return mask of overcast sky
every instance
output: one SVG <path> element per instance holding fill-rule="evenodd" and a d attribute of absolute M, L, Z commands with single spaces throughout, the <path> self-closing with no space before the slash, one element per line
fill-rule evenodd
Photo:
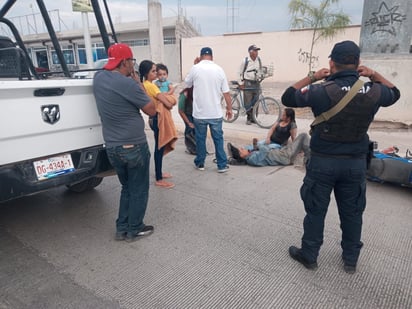
<path fill-rule="evenodd" d="M 162 5 L 162 13 L 165 17 L 177 15 L 179 1 L 183 13 L 203 35 L 218 35 L 229 32 L 269 31 L 282 31 L 290 29 L 290 17 L 288 11 L 288 4 L 290 0 L 211 0 L 206 1 L 200 0 L 159 0 Z M 108 5 L 114 22 L 126 22 L 140 20 L 147 20 L 147 0 L 107 0 Z M 44 0 L 47 10 L 59 10 L 60 17 L 63 21 L 61 31 L 81 27 L 81 14 L 77 12 L 72 12 L 71 0 Z M 341 10 L 350 16 L 352 24 L 360 24 L 362 19 L 363 1 L 359 0 L 341 0 L 339 5 L 332 5 L 333 10 Z M 18 0 L 11 11 L 7 14 L 8 18 L 27 14 L 38 13 L 36 0 Z M 89 21 L 91 26 L 95 25 L 94 17 L 90 14 Z M 310 0 L 314 4 L 318 4 L 320 0 Z M 0 0 L 1 7 L 6 1 Z"/>

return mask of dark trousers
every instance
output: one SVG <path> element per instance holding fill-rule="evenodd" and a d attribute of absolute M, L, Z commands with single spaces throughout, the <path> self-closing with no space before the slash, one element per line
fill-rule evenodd
<path fill-rule="evenodd" d="M 151 118 L 151 121 L 150 126 L 154 133 L 155 144 L 154 151 L 154 155 L 155 173 L 156 181 L 162 180 L 163 179 L 162 172 L 162 164 L 164 151 L 164 147 L 158 149 L 159 132 L 158 125 L 158 117 L 156 114 L 155 116 Z"/>
<path fill-rule="evenodd" d="M 196 146 L 195 133 L 195 129 L 190 127 L 186 122 L 185 124 L 185 128 L 184 137 L 185 145 L 187 149 L 188 152 L 192 154 L 196 154 Z M 194 122 L 192 114 L 185 113 L 188 120 L 192 123 Z"/>
<path fill-rule="evenodd" d="M 252 115 L 253 111 L 253 107 L 254 105 L 257 101 L 259 94 L 260 84 L 256 81 L 245 80 L 244 83 L 245 88 L 246 88 L 243 93 L 244 95 L 244 103 L 247 110 L 247 119 L 252 121 L 253 119 Z"/>
<path fill-rule="evenodd" d="M 306 214 L 303 224 L 304 232 L 302 239 L 302 255 L 310 262 L 316 262 L 320 248 L 323 243 L 324 223 L 330 200 L 330 196 L 333 189 L 338 209 L 340 219 L 342 235 L 341 246 L 343 251 L 342 257 L 347 264 L 356 265 L 360 253 L 361 243 L 362 217 L 366 204 L 366 182 L 365 178 L 366 170 L 366 158 L 335 158 L 312 155 L 307 164 L 304 182 L 300 190 L 301 197 L 304 203 Z"/>

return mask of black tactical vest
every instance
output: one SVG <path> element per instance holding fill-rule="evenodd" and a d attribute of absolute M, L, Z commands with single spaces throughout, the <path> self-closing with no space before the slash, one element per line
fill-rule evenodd
<path fill-rule="evenodd" d="M 380 86 L 377 84 L 372 84 L 372 87 L 367 92 L 365 91 L 358 92 L 352 100 L 338 113 L 328 120 L 317 125 L 313 129 L 319 135 L 321 139 L 332 142 L 349 143 L 353 143 L 361 141 L 365 136 L 370 124 L 373 120 L 376 110 L 376 103 L 380 96 L 381 90 Z M 325 83 L 325 90 L 332 102 L 332 107 L 336 105 L 345 95 L 347 92 L 341 89 L 335 82 L 332 81 Z"/>

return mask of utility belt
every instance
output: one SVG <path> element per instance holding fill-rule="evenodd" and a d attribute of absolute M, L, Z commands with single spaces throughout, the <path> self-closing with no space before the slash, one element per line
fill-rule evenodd
<path fill-rule="evenodd" d="M 315 156 L 327 158 L 346 159 L 366 159 L 367 155 L 365 154 L 344 155 L 332 154 L 327 154 L 311 151 L 311 156 Z"/>

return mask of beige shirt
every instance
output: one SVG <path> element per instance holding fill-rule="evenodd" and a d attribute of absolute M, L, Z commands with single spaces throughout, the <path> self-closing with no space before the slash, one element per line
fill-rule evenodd
<path fill-rule="evenodd" d="M 247 57 L 248 61 L 247 67 L 245 71 L 244 72 L 245 61 L 245 57 L 243 60 L 240 66 L 239 73 L 239 84 L 243 85 L 244 81 L 242 80 L 249 80 L 256 81 L 258 76 L 257 73 L 261 70 L 260 66 L 259 57 L 258 57 L 254 60 L 253 60 L 249 57 Z"/>

